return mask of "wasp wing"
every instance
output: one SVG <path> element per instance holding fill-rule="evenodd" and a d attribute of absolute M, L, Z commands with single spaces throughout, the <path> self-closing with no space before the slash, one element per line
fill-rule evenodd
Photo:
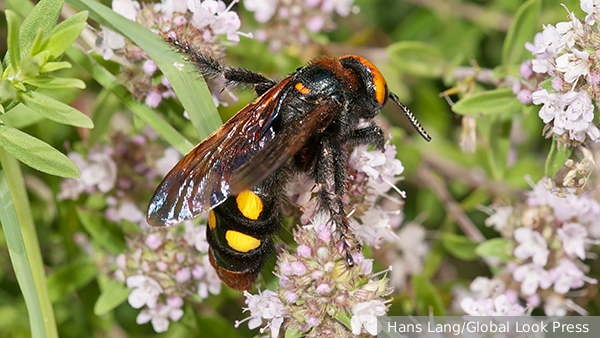
<path fill-rule="evenodd" d="M 326 102 L 318 105 L 288 125 L 275 135 L 272 141 L 267 144 L 260 150 L 248 161 L 234 171 L 230 181 L 231 191 L 234 195 L 251 188 L 257 185 L 285 163 L 305 145 L 314 132 L 320 129 L 325 129 L 342 109 L 340 105 L 332 102 Z"/>
<path fill-rule="evenodd" d="M 156 190 L 149 205 L 147 213 L 147 222 L 153 226 L 170 226 L 195 217 L 215 207 L 225 200 L 230 194 L 230 178 L 233 171 L 247 161 L 264 146 L 272 141 L 274 134 L 271 124 L 278 114 L 280 107 L 278 103 L 286 88 L 289 78 L 287 78 L 245 107 L 212 134 L 199 144 L 178 163 L 165 177 Z"/>

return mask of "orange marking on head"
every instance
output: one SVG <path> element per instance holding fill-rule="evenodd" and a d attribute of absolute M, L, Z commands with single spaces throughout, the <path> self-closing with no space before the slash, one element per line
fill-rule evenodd
<path fill-rule="evenodd" d="M 300 93 L 305 94 L 305 95 L 310 93 L 311 91 L 310 89 L 306 87 L 300 82 L 295 85 L 295 89 L 299 91 Z"/>
<path fill-rule="evenodd" d="M 345 58 L 350 57 L 356 59 L 364 65 L 368 67 L 373 75 L 373 83 L 375 87 L 376 100 L 381 104 L 385 101 L 386 95 L 386 89 L 387 85 L 385 80 L 383 76 L 380 72 L 372 63 L 365 59 L 361 57 L 353 55 L 347 55 L 340 58 Z"/>

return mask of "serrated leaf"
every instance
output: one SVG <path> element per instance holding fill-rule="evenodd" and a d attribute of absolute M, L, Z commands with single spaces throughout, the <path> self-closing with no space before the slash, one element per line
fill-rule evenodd
<path fill-rule="evenodd" d="M 68 69 L 72 67 L 71 63 L 64 61 L 60 61 L 62 62 L 49 62 L 43 65 L 40 69 L 40 73 L 44 73 L 51 72 L 63 69 Z"/>
<path fill-rule="evenodd" d="M 484 257 L 497 257 L 505 262 L 509 260 L 513 257 L 512 254 L 513 246 L 512 242 L 508 239 L 502 238 L 494 238 L 484 242 L 480 244 L 476 247 L 475 251 L 479 256 Z"/>
<path fill-rule="evenodd" d="M 8 32 L 7 37 L 7 43 L 8 53 L 6 54 L 5 61 L 6 63 L 6 58 L 10 58 L 10 65 L 12 68 L 13 72 L 16 72 L 21 59 L 20 55 L 19 34 L 19 23 L 17 15 L 13 12 L 9 10 L 6 10 L 5 13 L 7 24 L 7 28 Z"/>
<path fill-rule="evenodd" d="M 431 307 L 434 316 L 444 316 L 446 315 L 444 303 L 439 293 L 433 284 L 426 278 L 421 275 L 415 274 L 411 278 L 413 288 L 415 296 L 416 305 L 419 315 L 424 316 L 428 316 Z"/>
<path fill-rule="evenodd" d="M 478 256 L 475 252 L 475 248 L 479 245 L 475 242 L 464 236 L 460 236 L 455 234 L 449 233 L 445 233 L 442 237 L 442 243 L 447 251 L 454 256 L 463 260 L 468 261 L 474 260 L 478 258 Z"/>
<path fill-rule="evenodd" d="M 109 281 L 102 291 L 94 306 L 94 314 L 98 316 L 102 316 L 115 308 L 124 302 L 127 298 L 131 291 L 122 283 L 114 281 Z"/>
<path fill-rule="evenodd" d="M 119 227 L 114 223 L 109 221 L 97 214 L 91 211 L 86 211 L 78 207 L 77 211 L 77 215 L 82 225 L 90 235 L 93 241 L 104 248 L 111 253 L 115 255 L 122 253 L 126 249 L 126 245 L 123 234 Z"/>
<path fill-rule="evenodd" d="M 34 91 L 23 93 L 19 93 L 19 95 L 21 102 L 44 117 L 57 122 L 69 125 L 86 128 L 93 128 L 93 123 L 91 119 L 81 112 L 59 101 Z"/>
<path fill-rule="evenodd" d="M 27 78 L 22 81 L 26 83 L 40 88 L 50 88 L 48 89 L 57 88 L 71 88 L 84 89 L 86 88 L 85 84 L 82 80 L 74 78 L 67 78 L 45 77 L 37 77 L 33 78 Z"/>
<path fill-rule="evenodd" d="M 95 263 L 89 258 L 86 257 L 72 262 L 67 265 L 60 268 L 50 275 L 48 277 L 48 289 L 50 300 L 54 303 L 67 295 L 78 290 L 86 285 L 96 278 L 98 271 Z"/>
<path fill-rule="evenodd" d="M 87 18 L 87 12 L 81 12 L 69 19 L 78 17 L 76 21 L 83 19 L 83 22 L 77 23 L 70 22 L 69 24 L 62 26 L 66 21 L 57 26 L 50 37 L 42 47 L 44 49 L 50 52 L 49 60 L 53 60 L 64 53 L 68 47 L 70 47 L 79 36 L 88 23 L 84 22 Z"/>
<path fill-rule="evenodd" d="M 512 92 L 511 88 L 503 88 L 487 91 L 479 92 L 460 100 L 452 107 L 452 111 L 458 114 L 467 115 L 478 114 L 487 115 L 498 114 L 504 112 L 521 109 L 522 104 Z"/>
<path fill-rule="evenodd" d="M 563 166 L 567 159 L 569 159 L 573 151 L 573 146 L 566 146 L 558 143 L 556 135 L 553 135 L 552 145 L 546 160 L 545 167 L 545 176 L 550 177 L 554 176 L 561 168 Z"/>
<path fill-rule="evenodd" d="M 9 153 L 20 161 L 29 166 L 40 171 L 53 175 L 64 177 L 79 177 L 80 173 L 78 167 L 66 156 L 62 153 L 46 143 L 19 130 L 0 123 L 0 146 Z"/>
<path fill-rule="evenodd" d="M 537 20 L 541 5 L 541 0 L 529 0 L 522 4 L 517 11 L 508 31 L 503 45 L 502 54 L 502 64 L 507 71 L 510 66 L 520 63 L 526 50 L 524 46 L 526 42 L 533 40 L 534 35 L 537 30 Z"/>
<path fill-rule="evenodd" d="M 395 66 L 410 74 L 427 77 L 439 77 L 443 75 L 446 67 L 447 61 L 443 54 L 438 48 L 433 45 L 417 41 L 408 41 L 391 44 L 386 50 Z"/>

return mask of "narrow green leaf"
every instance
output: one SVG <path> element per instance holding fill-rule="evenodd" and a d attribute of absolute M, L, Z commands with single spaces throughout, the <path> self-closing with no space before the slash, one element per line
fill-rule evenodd
<path fill-rule="evenodd" d="M 501 88 L 503 89 L 498 89 L 481 92 L 476 93 L 460 100 L 452 107 L 452 111 L 458 114 L 466 115 L 479 114 L 488 115 L 521 109 L 522 104 L 512 92 L 511 88 Z"/>
<path fill-rule="evenodd" d="M 336 311 L 334 315 L 335 318 L 343 324 L 347 328 L 351 330 L 351 318 L 344 312 L 346 311 Z"/>
<path fill-rule="evenodd" d="M 102 316 L 112 310 L 118 306 L 126 300 L 131 291 L 122 283 L 114 281 L 110 281 L 104 288 L 101 293 L 95 304 L 94 309 L 94 314 L 98 316 Z"/>
<path fill-rule="evenodd" d="M 436 47 L 430 44 L 418 41 L 406 41 L 392 44 L 386 49 L 394 65 L 408 73 L 419 76 L 430 77 L 439 77 L 443 75 L 447 64 L 447 61 L 442 52 Z"/>
<path fill-rule="evenodd" d="M 416 305 L 419 315 L 424 316 L 428 316 L 431 308 L 434 316 L 444 316 L 446 315 L 444 303 L 439 293 L 433 284 L 426 278 L 421 275 L 413 274 L 411 278 L 413 288 L 415 296 Z"/>
<path fill-rule="evenodd" d="M 6 0 L 7 7 L 12 10 L 13 10 L 18 13 L 21 17 L 25 17 L 30 13 L 34 6 L 35 5 L 28 1 L 16 0 Z"/>
<path fill-rule="evenodd" d="M 85 286 L 95 279 L 98 273 L 97 267 L 93 260 L 85 256 L 84 258 L 76 260 L 60 268 L 50 275 L 48 277 L 48 288 L 51 302 L 55 302 L 76 291 Z"/>
<path fill-rule="evenodd" d="M 55 31 L 46 42 L 42 48 L 50 52 L 49 60 L 54 60 L 65 52 L 68 47 L 70 47 L 79 36 L 87 24 L 84 19 L 84 22 L 68 25 L 61 27 L 61 25 L 57 26 Z M 81 12 L 77 14 L 80 18 L 83 18 L 87 19 L 87 12 Z M 70 18 L 76 17 L 74 16 Z"/>
<path fill-rule="evenodd" d="M 512 254 L 513 246 L 512 242 L 508 239 L 502 238 L 494 238 L 484 242 L 480 244 L 476 247 L 475 251 L 479 256 L 484 257 L 497 257 L 505 262 L 513 258 Z"/>
<path fill-rule="evenodd" d="M 56 71 L 56 70 L 67 69 L 71 68 L 72 66 L 69 62 L 63 61 L 59 62 L 49 62 L 43 65 L 40 69 L 40 73 L 44 73 Z"/>
<path fill-rule="evenodd" d="M 123 253 L 126 248 L 126 244 L 124 239 L 124 235 L 118 226 L 114 223 L 110 222 L 96 213 L 78 208 L 77 211 L 77 215 L 83 226 L 90 235 L 93 241 L 115 255 Z"/>
<path fill-rule="evenodd" d="M 185 54 L 175 52 L 169 44 L 161 40 L 159 36 L 145 29 L 134 22 L 119 15 L 106 6 L 92 0 L 67 0 L 68 3 L 79 9 L 86 9 L 99 16 L 99 22 L 114 29 L 124 36 L 130 39 L 143 49 L 153 60 L 168 79 L 185 109 L 188 113 L 200 139 L 203 139 L 219 127 L 222 123 L 203 78 L 199 76 L 196 66 L 186 60 Z"/>
<path fill-rule="evenodd" d="M 7 112 L 1 117 L 3 122 L 8 125 L 15 128 L 20 129 L 27 127 L 45 119 L 36 112 L 27 107 L 22 104 L 17 104 L 14 108 Z"/>
<path fill-rule="evenodd" d="M 43 39 L 43 34 L 44 32 L 40 29 L 38 29 L 38 31 L 33 41 L 29 52 L 28 55 L 35 55 L 42 50 L 41 45 L 42 47 Z"/>
<path fill-rule="evenodd" d="M 34 91 L 24 93 L 19 93 L 20 101 L 27 106 L 37 112 L 41 115 L 49 119 L 61 123 L 86 128 L 93 128 L 93 121 L 86 115 L 74 108 L 59 101 L 47 96 Z"/>
<path fill-rule="evenodd" d="M 25 164 L 33 168 L 49 174 L 64 177 L 79 177 L 80 173 L 76 165 L 66 156 L 62 153 L 46 143 L 19 130 L 6 125 L 0 124 L 0 147 Z"/>
<path fill-rule="evenodd" d="M 541 7 L 541 0 L 528 0 L 520 6 L 515 15 L 507 34 L 502 50 L 502 64 L 507 71 L 510 66 L 520 63 L 522 61 L 525 50 L 525 43 L 533 40 L 534 35 L 538 28 L 537 25 L 537 20 Z"/>
<path fill-rule="evenodd" d="M 545 165 L 545 176 L 550 177 L 554 176 L 561 168 L 563 166 L 567 159 L 569 159 L 573 151 L 573 146 L 567 146 L 558 143 L 556 135 L 554 135 L 553 138 L 551 148 L 548 154 L 547 159 Z"/>
<path fill-rule="evenodd" d="M 463 260 L 468 261 L 474 260 L 478 258 L 478 256 L 475 252 L 475 249 L 478 245 L 478 243 L 471 241 L 469 238 L 450 233 L 445 233 L 442 237 L 442 242 L 445 248 L 448 252 L 454 256 Z"/>
<path fill-rule="evenodd" d="M 15 210 L 20 227 L 25 249 L 33 277 L 39 300 L 42 313 L 45 332 L 48 338 L 58 338 L 58 334 L 52 305 L 49 298 L 48 292 L 47 281 L 36 228 L 34 224 L 33 215 L 29 201 L 20 164 L 15 158 L 0 148 L 0 161 L 13 202 Z"/>
<path fill-rule="evenodd" d="M 111 91 L 117 97 L 140 118 L 154 129 L 169 143 L 180 151 L 181 153 L 186 154 L 193 148 L 192 144 L 168 123 L 163 120 L 156 112 L 145 105 L 132 99 L 130 94 L 124 86 L 119 85 L 115 77 L 105 68 L 95 60 L 89 56 L 85 55 L 80 51 L 72 47 L 67 50 L 66 54 L 74 61 L 81 65 L 96 81 L 106 89 Z"/>
<path fill-rule="evenodd" d="M 20 227 L 5 176 L 4 171 L 0 171 L 0 219 L 13 269 L 26 304 L 28 310 L 31 333 L 32 337 L 47 337 L 44 328 L 44 322 L 38 295 L 26 251 Z"/>
<path fill-rule="evenodd" d="M 19 37 L 19 41 L 21 49 L 21 58 L 27 57 L 38 30 L 42 29 L 44 40 L 47 38 L 55 26 L 63 6 L 63 0 L 40 0 L 37 4 L 25 19 L 20 27 Z"/>
<path fill-rule="evenodd" d="M 7 24 L 7 28 L 8 32 L 7 37 L 7 44 L 8 52 L 6 55 L 5 61 L 6 63 L 6 58 L 10 58 L 10 64 L 14 73 L 16 73 L 21 59 L 20 56 L 20 49 L 18 35 L 19 37 L 19 23 L 18 18 L 14 12 L 7 10 L 5 13 Z"/>
<path fill-rule="evenodd" d="M 74 78 L 68 78 L 46 77 L 37 77 L 33 78 L 28 78 L 23 81 L 28 84 L 41 88 L 70 88 L 85 89 L 85 84 L 82 80 Z"/>

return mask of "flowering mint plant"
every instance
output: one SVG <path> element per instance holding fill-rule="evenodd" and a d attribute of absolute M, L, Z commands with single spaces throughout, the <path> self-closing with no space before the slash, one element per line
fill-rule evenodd
<path fill-rule="evenodd" d="M 557 136 L 560 142 L 568 144 L 577 144 L 589 141 L 597 141 L 600 137 L 600 131 L 597 126 L 598 120 L 595 113 L 597 105 L 598 94 L 596 89 L 600 79 L 600 71 L 595 61 L 595 52 L 598 43 L 594 37 L 598 34 L 598 26 L 594 18 L 596 14 L 594 1 L 585 1 L 581 2 L 581 9 L 587 14 L 584 19 L 577 18 L 574 13 L 567 9 L 569 21 L 559 23 L 555 25 L 545 25 L 542 33 L 537 34 L 533 43 L 528 43 L 526 47 L 536 59 L 523 64 L 521 71 L 523 78 L 534 83 L 541 78 L 533 74 L 541 74 L 546 81 L 541 88 L 530 85 L 519 92 L 519 97 L 525 102 L 531 100 L 534 104 L 542 106 L 539 112 L 540 117 L 546 125 L 546 129 Z"/>
<path fill-rule="evenodd" d="M 303 45 L 311 41 L 311 36 L 317 33 L 331 31 L 337 27 L 333 19 L 337 15 L 345 17 L 353 13 L 358 13 L 359 8 L 354 5 L 354 0 L 246 0 L 242 2 L 247 10 L 254 13 L 255 20 L 262 24 L 262 28 L 255 32 L 255 37 L 260 41 L 269 43 L 269 51 L 278 52 L 284 47 L 290 45 Z"/>
<path fill-rule="evenodd" d="M 549 180 L 544 180 L 533 186 L 525 204 L 512 207 L 494 207 L 486 225 L 492 226 L 501 233 L 503 239 L 493 239 L 480 245 L 480 254 L 503 261 L 498 265 L 499 271 L 492 280 L 482 277 L 475 279 L 470 288 L 473 294 L 461 300 L 461 307 L 469 315 L 492 315 L 499 310 L 498 305 L 506 315 L 516 315 L 542 306 L 547 316 L 564 315 L 571 311 L 586 314 L 585 310 L 578 306 L 576 301 L 577 297 L 585 297 L 586 293 L 585 285 L 596 285 L 598 280 L 585 276 L 589 270 L 584 261 L 590 257 L 588 251 L 594 246 L 600 244 L 600 203 L 586 195 L 575 195 L 575 188 L 562 188 L 562 197 L 557 196 Z M 570 292 L 585 287 L 579 292 Z"/>
<path fill-rule="evenodd" d="M 225 45 L 237 44 L 241 36 L 252 37 L 252 35 L 240 32 L 241 22 L 238 14 L 231 9 L 239 1 L 232 1 L 227 7 L 223 1 L 205 0 L 196 0 L 192 1 L 182 0 L 166 0 L 153 5 L 143 4 L 134 0 L 114 0 L 111 5 L 114 11 L 156 33 L 167 33 L 187 43 L 193 48 L 213 57 L 220 58 L 225 55 Z M 146 105 L 156 109 L 163 99 L 167 99 L 176 95 L 166 77 L 160 73 L 156 64 L 141 48 L 117 33 L 103 26 L 96 43 L 98 48 L 102 51 L 103 58 L 107 60 L 112 58 L 116 55 L 118 60 L 123 63 L 125 83 L 136 98 L 143 99 Z M 212 92 L 214 102 L 217 107 L 223 100 L 222 94 L 223 80 L 218 78 L 208 84 L 215 89 Z M 226 91 L 233 99 L 237 99 L 233 93 Z"/>

